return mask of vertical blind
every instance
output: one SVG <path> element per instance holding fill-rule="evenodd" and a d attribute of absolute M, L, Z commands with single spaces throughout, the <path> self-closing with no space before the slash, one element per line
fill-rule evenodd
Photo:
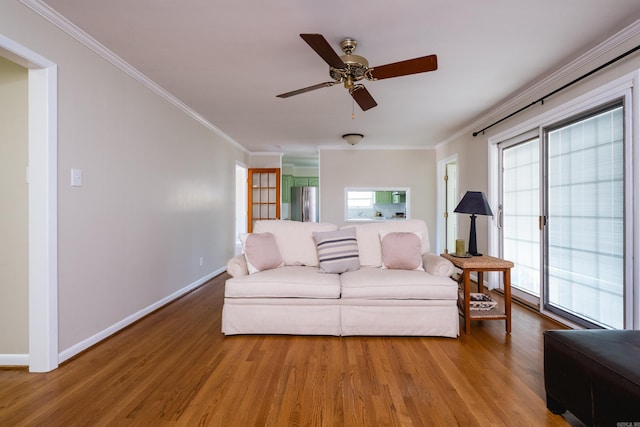
<path fill-rule="evenodd" d="M 551 130 L 547 131 L 548 192 L 547 196 L 548 214 L 548 238 L 546 307 L 552 311 L 556 309 L 597 325 L 614 328 L 624 328 L 624 141 L 623 106 L 617 105 L 606 110 Z"/>

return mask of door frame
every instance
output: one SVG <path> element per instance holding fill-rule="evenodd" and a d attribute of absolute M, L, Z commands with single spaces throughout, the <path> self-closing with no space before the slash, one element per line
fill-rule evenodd
<path fill-rule="evenodd" d="M 241 253 L 240 240 L 240 234 L 247 232 L 248 222 L 247 218 L 248 210 L 248 166 L 242 162 L 236 160 L 236 188 L 235 195 L 236 199 L 235 212 L 235 219 L 236 223 L 234 240 L 235 244 L 235 255 Z"/>
<path fill-rule="evenodd" d="M 446 165 L 452 163 L 459 165 L 458 158 L 458 154 L 456 153 L 438 161 L 436 174 L 437 190 L 437 201 L 436 230 L 440 230 L 436 235 L 436 245 L 437 253 L 443 253 L 446 248 L 446 220 L 444 214 L 446 212 L 447 194 L 447 189 L 445 183 L 444 177 L 446 173 Z M 458 172 L 456 179 L 459 180 L 459 174 Z M 455 219 L 457 222 L 457 214 Z"/>
<path fill-rule="evenodd" d="M 58 316 L 57 185 L 57 65 L 53 62 L 8 38 L 0 34 L 0 55 L 28 69 L 28 192 L 29 253 L 28 257 L 29 269 L 29 346 L 28 363 L 30 372 L 47 372 L 57 368 L 59 363 L 58 346 Z"/>

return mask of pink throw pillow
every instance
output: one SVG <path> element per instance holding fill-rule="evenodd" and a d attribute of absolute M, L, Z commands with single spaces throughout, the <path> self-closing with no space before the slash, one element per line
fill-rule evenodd
<path fill-rule="evenodd" d="M 422 243 L 420 234 L 411 232 L 392 232 L 388 233 L 380 233 L 381 243 L 382 268 L 392 269 L 415 270 L 424 271 L 422 259 Z"/>
<path fill-rule="evenodd" d="M 267 232 L 265 233 L 260 233 L 246 234 L 241 236 L 241 241 L 243 245 L 243 249 L 249 273 L 252 274 L 262 271 L 282 267 L 284 263 L 278 248 L 275 237 L 272 233 Z"/>

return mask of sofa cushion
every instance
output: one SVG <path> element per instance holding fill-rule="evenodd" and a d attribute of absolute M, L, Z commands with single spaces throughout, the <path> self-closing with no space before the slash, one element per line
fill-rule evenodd
<path fill-rule="evenodd" d="M 253 232 L 258 233 L 269 232 L 274 235 L 281 255 L 286 266 L 312 266 L 316 267 L 319 265 L 315 242 L 313 238 L 313 232 L 334 231 L 338 228 L 335 224 L 323 223 L 301 222 L 285 220 L 262 220 L 255 223 Z"/>
<path fill-rule="evenodd" d="M 267 232 L 263 233 L 242 234 L 240 237 L 249 274 L 254 274 L 260 271 L 272 269 L 284 266 L 284 262 L 281 256 L 276 242 L 275 237 L 272 233 Z"/>
<path fill-rule="evenodd" d="M 341 273 L 358 269 L 360 266 L 356 236 L 355 230 L 351 228 L 341 230 L 321 232 L 313 232 L 313 236 L 316 243 L 320 271 L 324 273 Z"/>
<path fill-rule="evenodd" d="M 246 261 L 244 254 L 240 254 L 235 256 L 228 261 L 226 266 L 227 272 L 230 276 L 235 277 L 241 276 L 249 274 Z"/>
<path fill-rule="evenodd" d="M 411 270 L 400 270 L 384 269 L 373 267 L 362 267 L 358 270 L 344 273 L 340 275 L 343 299 L 355 298 L 372 299 L 435 299 L 456 300 L 458 295 L 457 283 L 448 277 L 435 276 L 423 271 Z"/>
<path fill-rule="evenodd" d="M 262 271 L 256 274 L 230 278 L 225 283 L 225 298 L 339 298 L 341 290 L 340 283 L 340 276 L 333 274 L 321 274 L 317 267 L 291 266 Z"/>
<path fill-rule="evenodd" d="M 430 252 L 429 236 L 426 224 L 423 220 L 409 219 L 403 220 L 398 220 L 374 222 L 365 224 L 349 225 L 342 227 L 342 229 L 351 227 L 356 229 L 356 234 L 358 243 L 360 260 L 360 265 L 365 266 L 382 267 L 380 236 L 380 232 L 417 232 L 422 234 L 422 253 Z"/>
<path fill-rule="evenodd" d="M 446 259 L 440 256 L 430 253 L 422 253 L 423 262 L 423 266 L 425 271 L 430 274 L 438 276 L 442 276 L 449 277 L 453 275 L 455 270 L 453 263 Z"/>
<path fill-rule="evenodd" d="M 420 233 L 408 232 L 381 232 L 380 236 L 381 242 L 381 252 L 382 268 L 394 269 L 417 270 L 424 271 L 423 267 L 421 237 Z"/>

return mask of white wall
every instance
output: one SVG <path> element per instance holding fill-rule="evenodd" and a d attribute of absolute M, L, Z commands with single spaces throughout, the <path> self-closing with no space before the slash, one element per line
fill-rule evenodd
<path fill-rule="evenodd" d="M 435 249 L 436 225 L 436 154 L 434 150 L 373 150 L 357 147 L 353 149 L 324 149 L 320 151 L 320 213 L 321 221 L 339 224 L 344 224 L 345 200 L 345 187 L 410 187 L 410 218 L 425 220 L 429 230 L 431 247 Z"/>
<path fill-rule="evenodd" d="M 249 168 L 280 168 L 282 167 L 281 163 L 282 153 L 250 153 Z"/>
<path fill-rule="evenodd" d="M 28 191 L 26 177 L 28 139 L 27 100 L 28 81 L 26 69 L 5 59 L 0 57 L 0 201 L 0 270 L 0 354 L 25 354 L 29 353 L 28 326 Z"/>
<path fill-rule="evenodd" d="M 0 3 L 0 33 L 58 64 L 58 266 L 59 350 L 68 357 L 95 339 L 149 307 L 223 269 L 228 258 L 233 256 L 235 219 L 234 214 L 236 160 L 246 161 L 243 150 L 119 69 L 37 14 L 16 1 Z M 70 168 L 83 169 L 83 187 L 70 187 Z"/>

